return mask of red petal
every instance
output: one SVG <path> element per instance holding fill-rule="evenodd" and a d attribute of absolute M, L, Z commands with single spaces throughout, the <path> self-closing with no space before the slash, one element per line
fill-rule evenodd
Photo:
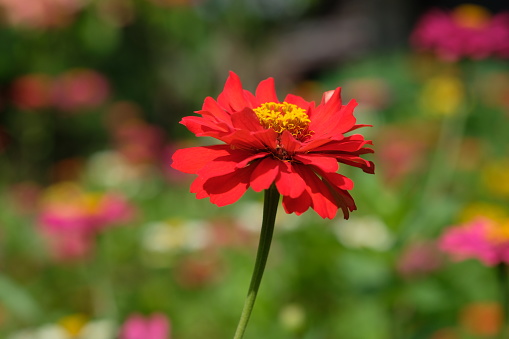
<path fill-rule="evenodd" d="M 193 133 L 198 136 L 212 136 L 212 134 L 218 134 L 216 133 L 222 134 L 230 132 L 228 126 L 224 123 L 218 123 L 210 120 L 206 118 L 195 116 L 189 116 L 183 118 L 180 123 L 184 125 Z"/>
<path fill-rule="evenodd" d="M 315 149 L 318 147 L 328 143 L 332 141 L 331 140 L 330 138 L 324 138 L 322 139 L 313 139 L 306 143 L 304 143 L 302 147 L 297 150 L 297 152 L 302 153 L 314 150 Z"/>
<path fill-rule="evenodd" d="M 296 150 L 302 147 L 302 143 L 300 141 L 296 140 L 294 136 L 287 130 L 284 130 L 281 135 L 281 143 L 284 149 L 290 154 L 294 154 Z"/>
<path fill-rule="evenodd" d="M 315 132 L 311 138 L 335 137 L 339 136 L 351 129 L 355 124 L 356 120 L 353 114 L 354 108 L 358 105 L 354 100 L 350 101 L 347 105 L 338 107 L 330 103 L 339 101 L 333 96 L 324 107 L 317 107 L 316 112 L 313 116 L 310 123 L 309 128 Z"/>
<path fill-rule="evenodd" d="M 250 156 L 237 163 L 236 167 L 239 168 L 245 167 L 251 162 L 257 159 L 259 159 L 265 157 L 269 155 L 269 153 L 265 152 L 260 152 Z"/>
<path fill-rule="evenodd" d="M 172 157 L 173 161 L 171 165 L 173 168 L 186 173 L 196 173 L 207 164 L 222 156 L 230 155 L 231 150 L 228 145 L 214 145 L 212 146 L 194 147 L 176 150 Z"/>
<path fill-rule="evenodd" d="M 279 161 L 275 160 L 271 158 L 265 158 L 256 164 L 256 168 L 254 170 L 251 175 L 251 180 L 250 185 L 253 190 L 259 192 L 269 188 L 276 178 L 279 172 Z"/>
<path fill-rule="evenodd" d="M 260 105 L 261 104 L 269 102 L 279 102 L 275 89 L 274 79 L 272 78 L 268 78 L 268 79 L 261 81 L 258 86 L 255 93 Z"/>
<path fill-rule="evenodd" d="M 252 152 L 244 150 L 229 150 L 229 154 L 223 155 L 216 158 L 203 166 L 200 170 L 196 172 L 197 174 L 205 179 L 222 175 L 230 173 L 236 171 L 238 168 L 245 167 L 248 162 L 259 157 L 264 156 L 264 154 L 255 154 L 254 157 Z"/>
<path fill-rule="evenodd" d="M 218 97 L 218 103 L 222 106 L 228 109 L 229 107 L 235 111 L 240 111 L 248 106 L 246 99 L 245 99 L 241 81 L 239 77 L 234 72 L 230 71 L 228 79 L 227 79 L 222 93 Z"/>
<path fill-rule="evenodd" d="M 344 219 L 349 219 L 349 212 L 357 209 L 354 200 L 348 191 L 340 189 L 336 187 L 331 185 L 328 181 L 324 180 L 323 183 L 329 187 L 334 197 L 337 204 L 343 211 Z"/>
<path fill-rule="evenodd" d="M 349 140 L 349 137 L 339 141 L 332 141 L 324 145 L 317 147 L 310 151 L 315 152 L 325 153 L 344 152 L 356 152 L 371 141 L 367 140 Z"/>
<path fill-rule="evenodd" d="M 302 97 L 291 94 L 289 94 L 285 97 L 284 102 L 286 102 L 297 105 L 299 107 L 308 111 L 312 105 L 313 104 L 303 99 Z"/>
<path fill-rule="evenodd" d="M 274 150 L 276 147 L 277 143 L 278 133 L 276 132 L 272 129 L 268 129 L 264 130 L 252 133 L 252 135 L 260 141 L 264 146 Z"/>
<path fill-rule="evenodd" d="M 312 203 L 311 197 L 310 197 L 308 192 L 304 191 L 300 196 L 294 198 L 287 196 L 283 196 L 282 203 L 286 213 L 290 214 L 291 213 L 295 213 L 296 215 L 300 215 L 306 211 L 311 207 Z"/>
<path fill-rule="evenodd" d="M 300 166 L 296 166 L 295 165 L 296 169 L 307 184 L 307 191 L 311 197 L 313 209 L 323 218 L 327 218 L 331 219 L 334 218 L 337 212 L 338 206 L 334 197 L 329 189 L 317 176 L 313 171 L 302 165 Z"/>
<path fill-rule="evenodd" d="M 338 173 L 330 173 L 320 172 L 320 175 L 332 185 L 340 189 L 345 190 L 352 190 L 354 186 L 354 182 L 349 178 L 345 176 Z"/>
<path fill-rule="evenodd" d="M 207 180 L 202 184 L 202 191 L 197 193 L 197 197 L 204 195 L 209 196 L 211 202 L 219 206 L 224 206 L 236 202 L 245 192 L 249 186 L 250 177 L 253 170 L 253 166 L 248 166 L 231 173 L 217 177 L 214 177 Z"/>
<path fill-rule="evenodd" d="M 201 111 L 199 111 L 195 112 L 203 115 L 207 115 L 215 117 L 218 121 L 222 121 L 228 124 L 232 124 L 231 123 L 230 113 L 226 111 L 222 108 L 219 105 L 214 99 L 210 97 L 206 97 Z"/>
<path fill-rule="evenodd" d="M 252 109 L 248 108 L 238 112 L 234 113 L 231 117 L 232 121 L 232 124 L 235 129 L 245 130 L 253 132 L 258 131 L 265 130 L 260 123 L 260 121 Z"/>
<path fill-rule="evenodd" d="M 294 167 L 289 162 L 285 162 L 279 161 L 279 175 L 276 181 L 276 186 L 281 195 L 290 197 L 295 198 L 302 195 L 306 188 L 306 183 L 302 177 L 295 171 Z"/>
<path fill-rule="evenodd" d="M 260 106 L 257 99 L 252 93 L 247 90 L 243 90 L 245 100 L 247 101 L 248 105 L 248 107 L 252 108 Z"/>
<path fill-rule="evenodd" d="M 343 154 L 337 156 L 337 158 L 338 162 L 346 164 L 355 167 L 360 168 L 365 172 L 370 174 L 374 174 L 375 168 L 374 162 L 366 160 L 355 155 Z"/>
<path fill-rule="evenodd" d="M 338 162 L 335 157 L 321 155 L 319 154 L 307 153 L 309 154 L 299 154 L 294 156 L 294 159 L 302 162 L 303 164 L 308 165 L 316 166 L 323 171 L 332 173 L 337 171 L 339 167 Z"/>

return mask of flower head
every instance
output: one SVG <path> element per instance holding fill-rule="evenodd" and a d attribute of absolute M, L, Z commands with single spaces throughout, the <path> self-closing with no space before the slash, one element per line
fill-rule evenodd
<path fill-rule="evenodd" d="M 310 206 L 323 218 L 334 218 L 338 209 L 342 209 L 345 218 L 357 207 L 348 191 L 353 188 L 353 181 L 337 172 L 340 163 L 358 167 L 368 173 L 374 173 L 374 164 L 360 157 L 363 153 L 373 153 L 372 149 L 365 147 L 372 143 L 361 135 L 344 136 L 348 132 L 366 125 L 357 125 L 353 112 L 357 102 L 352 100 L 346 106 L 341 103 L 340 88 L 325 93 L 319 105 L 289 93 L 283 101 L 277 99 L 273 77 L 266 79 L 258 85 L 255 94 L 243 89 L 239 77 L 231 71 L 223 91 L 216 100 L 210 97 L 205 98 L 202 110 L 197 112 L 200 116 L 183 117 L 181 123 L 197 136 L 213 137 L 224 143 L 219 145 L 186 148 L 174 152 L 172 167 L 183 172 L 197 174 L 197 178 L 191 186 L 191 192 L 196 193 L 198 198 L 209 197 L 211 202 L 219 206 L 231 204 L 238 200 L 249 187 L 258 192 L 267 189 L 274 183 L 283 198 L 283 207 L 287 213 L 303 214 Z"/>
<path fill-rule="evenodd" d="M 417 49 L 431 51 L 437 54 L 442 59 L 455 61 L 461 58 L 483 59 L 492 56 L 509 57 L 509 13 L 501 13 L 492 16 L 484 7 L 471 4 L 460 5 L 451 12 L 434 9 L 424 15 L 417 24 L 411 36 L 411 42 Z"/>
<path fill-rule="evenodd" d="M 116 193 L 92 193 L 84 191 L 78 184 L 70 183 L 61 183 L 50 187 L 43 193 L 38 220 L 40 232 L 46 237 L 56 258 L 65 260 L 85 257 L 93 247 L 95 235 L 113 225 L 129 222 L 135 215 L 135 207 L 121 195 Z"/>
<path fill-rule="evenodd" d="M 130 315 L 123 325 L 120 331 L 120 339 L 170 339 L 170 324 L 166 316 L 160 313 L 156 313 L 147 317 L 137 314 Z"/>
<path fill-rule="evenodd" d="M 447 230 L 440 239 L 440 246 L 442 250 L 451 254 L 456 258 L 460 260 L 470 258 L 475 258 L 487 265 L 492 266 L 501 263 L 509 263 L 509 220 L 497 221 L 487 218 L 483 218 L 479 217 L 460 226 L 453 227 Z"/>

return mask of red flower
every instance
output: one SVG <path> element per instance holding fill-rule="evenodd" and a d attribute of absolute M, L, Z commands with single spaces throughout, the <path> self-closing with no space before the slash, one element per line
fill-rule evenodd
<path fill-rule="evenodd" d="M 359 156 L 374 151 L 366 146 L 372 143 L 358 134 L 347 136 L 343 134 L 367 125 L 357 125 L 353 112 L 356 102 L 352 101 L 343 106 L 340 97 L 340 88 L 324 93 L 322 100 L 318 106 L 290 93 L 282 102 L 277 99 L 273 78 L 268 78 L 259 84 L 254 95 L 243 88 L 239 77 L 231 71 L 223 91 L 216 100 L 207 96 L 199 116 L 184 117 L 181 123 L 197 136 L 206 136 L 221 140 L 226 144 L 182 149 L 175 152 L 172 167 L 181 171 L 199 175 L 190 187 L 199 199 L 209 197 L 211 202 L 219 206 L 231 204 L 238 200 L 249 187 L 258 192 L 267 189 L 274 183 L 283 197 L 282 204 L 287 213 L 303 214 L 310 206 L 323 218 L 334 218 L 338 209 L 342 209 L 345 218 L 357 207 L 348 191 L 353 188 L 353 181 L 337 172 L 339 162 L 361 168 L 365 172 L 374 174 L 374 164 Z"/>

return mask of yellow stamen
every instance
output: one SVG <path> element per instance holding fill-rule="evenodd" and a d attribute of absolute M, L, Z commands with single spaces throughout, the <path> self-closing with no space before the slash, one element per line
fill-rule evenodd
<path fill-rule="evenodd" d="M 296 137 L 304 136 L 308 133 L 307 129 L 310 122 L 308 115 L 306 114 L 306 110 L 301 108 L 296 105 L 285 102 L 281 103 L 271 102 L 267 102 L 254 109 L 253 110 L 259 119 L 264 128 L 270 128 L 281 134 L 285 130 L 287 130 Z"/>

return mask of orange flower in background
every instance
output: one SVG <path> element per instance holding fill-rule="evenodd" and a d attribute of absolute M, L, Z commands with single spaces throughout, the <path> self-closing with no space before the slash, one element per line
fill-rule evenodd
<path fill-rule="evenodd" d="M 209 197 L 212 203 L 222 206 L 236 202 L 250 187 L 257 192 L 268 189 L 273 183 L 283 198 L 282 204 L 287 213 L 303 214 L 310 206 L 323 218 L 334 218 L 338 209 L 342 209 L 345 218 L 357 207 L 348 191 L 353 188 L 353 181 L 338 173 L 339 163 L 357 167 L 368 173 L 374 173 L 374 164 L 360 157 L 363 153 L 373 153 L 372 149 L 365 146 L 372 143 L 359 134 L 344 136 L 348 132 L 367 125 L 357 125 L 353 112 L 357 104 L 353 99 L 346 106 L 341 103 L 340 88 L 325 93 L 319 105 L 289 93 L 283 101 L 277 99 L 273 77 L 266 79 L 258 85 L 255 94 L 243 89 L 239 77 L 231 71 L 223 91 L 216 100 L 210 97 L 205 99 L 202 110 L 197 112 L 200 116 L 183 117 L 181 123 L 197 136 L 213 137 L 224 143 L 219 145 L 194 147 L 178 150 L 174 153 L 172 167 L 183 172 L 197 174 L 197 178 L 190 187 L 199 199 Z"/>
<path fill-rule="evenodd" d="M 491 302 L 482 302 L 478 303 L 474 303 L 466 306 L 462 311 L 460 317 L 460 322 L 463 328 L 467 329 L 472 334 L 484 337 L 488 337 L 495 336 L 501 329 L 503 325 L 503 312 L 501 307 L 499 304 Z"/>

